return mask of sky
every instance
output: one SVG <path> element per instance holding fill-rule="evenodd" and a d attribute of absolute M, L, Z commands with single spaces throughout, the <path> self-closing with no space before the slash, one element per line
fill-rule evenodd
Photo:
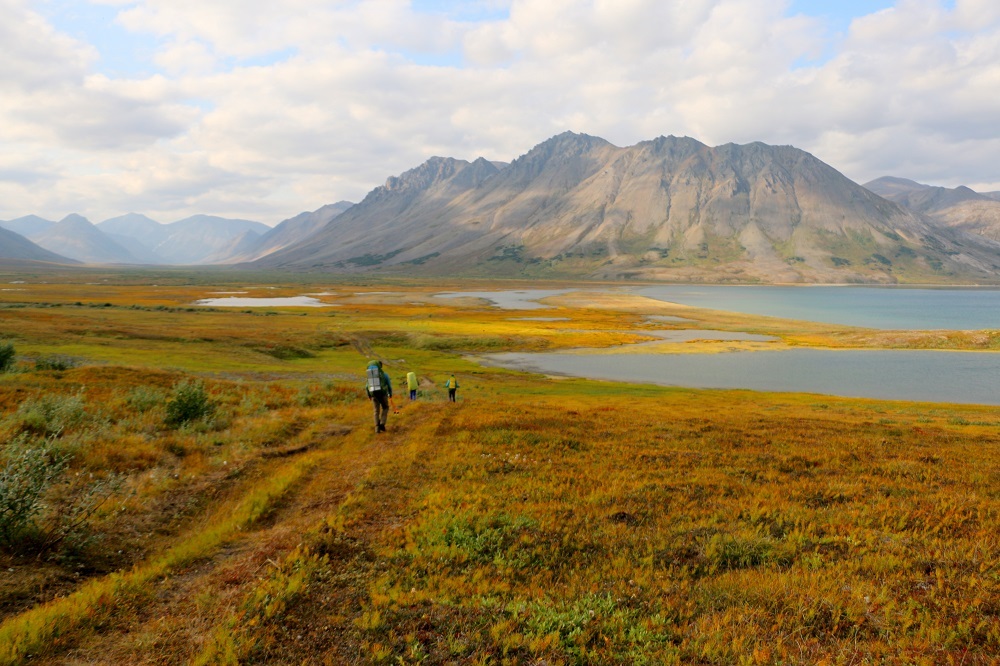
<path fill-rule="evenodd" d="M 340 200 L 359 201 L 373 188 L 434 156 L 509 161 L 565 130 L 597 135 L 623 147 L 664 135 L 691 136 L 709 145 L 758 141 L 803 148 L 859 183 L 887 174 L 950 187 L 964 184 L 984 192 L 1000 188 L 1000 1 L 987 0 L 282 0 L 0 0 L 0 220 L 34 214 L 53 220 L 78 212 L 95 222 L 136 211 L 166 223 L 199 213 L 254 219 L 269 224 Z"/>

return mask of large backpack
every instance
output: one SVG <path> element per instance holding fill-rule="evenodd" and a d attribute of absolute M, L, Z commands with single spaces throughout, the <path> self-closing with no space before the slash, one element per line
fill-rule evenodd
<path fill-rule="evenodd" d="M 367 389 L 369 393 L 373 393 L 384 390 L 380 369 L 375 365 L 367 367 L 366 373 Z"/>

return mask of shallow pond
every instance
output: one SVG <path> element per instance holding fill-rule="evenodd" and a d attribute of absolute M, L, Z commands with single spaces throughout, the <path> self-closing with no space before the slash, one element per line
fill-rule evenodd
<path fill-rule="evenodd" d="M 552 307 L 536 302 L 537 300 L 551 296 L 569 293 L 570 289 L 551 290 L 535 289 L 524 290 L 471 292 L 445 292 L 434 295 L 438 298 L 477 298 L 487 300 L 493 305 L 502 309 L 521 310 L 529 310 L 546 309 Z"/>
<path fill-rule="evenodd" d="M 201 299 L 195 302 L 196 305 L 219 307 L 338 307 L 334 304 L 326 303 L 309 296 L 299 296 L 295 297 L 258 298 L 246 297 L 233 297 Z"/>

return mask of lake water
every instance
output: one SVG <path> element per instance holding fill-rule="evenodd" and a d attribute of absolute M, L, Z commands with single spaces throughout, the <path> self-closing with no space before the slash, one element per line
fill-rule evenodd
<path fill-rule="evenodd" d="M 202 299 L 195 302 L 196 305 L 219 307 L 338 307 L 334 304 L 325 303 L 315 298 L 307 296 L 298 296 L 295 297 L 255 298 L 249 297 L 231 297 Z"/>
<path fill-rule="evenodd" d="M 1000 328 L 1000 288 L 927 288 L 836 286 L 783 287 L 775 286 L 713 286 L 671 285 L 635 289 L 635 293 L 654 299 L 703 308 L 802 320 L 890 330 L 976 330 Z"/>
<path fill-rule="evenodd" d="M 882 399 L 1000 405 L 1000 354 L 980 352 L 791 349 L 780 351 L 737 352 L 716 354 L 631 354 L 593 355 L 566 353 L 511 353 L 486 355 L 487 362 L 507 367 L 546 373 L 629 382 L 700 388 L 740 389 L 780 392 L 798 392 Z"/>

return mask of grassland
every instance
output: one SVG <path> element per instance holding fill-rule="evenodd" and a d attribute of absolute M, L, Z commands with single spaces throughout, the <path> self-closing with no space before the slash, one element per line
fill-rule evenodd
<path fill-rule="evenodd" d="M 480 366 L 471 353 L 605 347 L 648 340 L 654 314 L 687 317 L 686 327 L 776 334 L 780 345 L 994 349 L 996 332 L 956 334 L 878 332 L 707 312 L 646 301 L 603 286 L 550 298 L 557 321 L 527 321 L 479 302 L 434 299 L 435 291 L 484 285 L 343 284 L 176 272 L 160 274 L 19 275 L 0 295 L 0 341 L 12 341 L 19 356 L 13 372 L 0 375 L 0 458 L 9 470 L 16 453 L 34 447 L 66 468 L 45 490 L 44 505 L 18 541 L 0 550 L 0 664 L 122 663 L 803 664 L 993 664 L 1000 653 L 1000 416 L 995 408 L 871 401 L 802 395 L 693 390 L 551 378 Z M 360 383 L 364 361 L 381 357 L 398 388 L 387 435 L 375 435 Z M 269 297 L 319 292 L 331 308 L 229 309 L 194 307 L 192 302 L 228 290 Z M 184 382 L 200 382 L 213 409 L 198 418 L 168 426 L 168 408 Z M 421 377 L 420 400 L 406 403 L 401 378 L 411 368 Z M 460 378 L 459 403 L 447 403 L 442 385 L 451 371 Z M 710 343 L 686 343 L 686 350 L 715 351 Z M 69 530 L 67 516 L 84 517 Z"/>

